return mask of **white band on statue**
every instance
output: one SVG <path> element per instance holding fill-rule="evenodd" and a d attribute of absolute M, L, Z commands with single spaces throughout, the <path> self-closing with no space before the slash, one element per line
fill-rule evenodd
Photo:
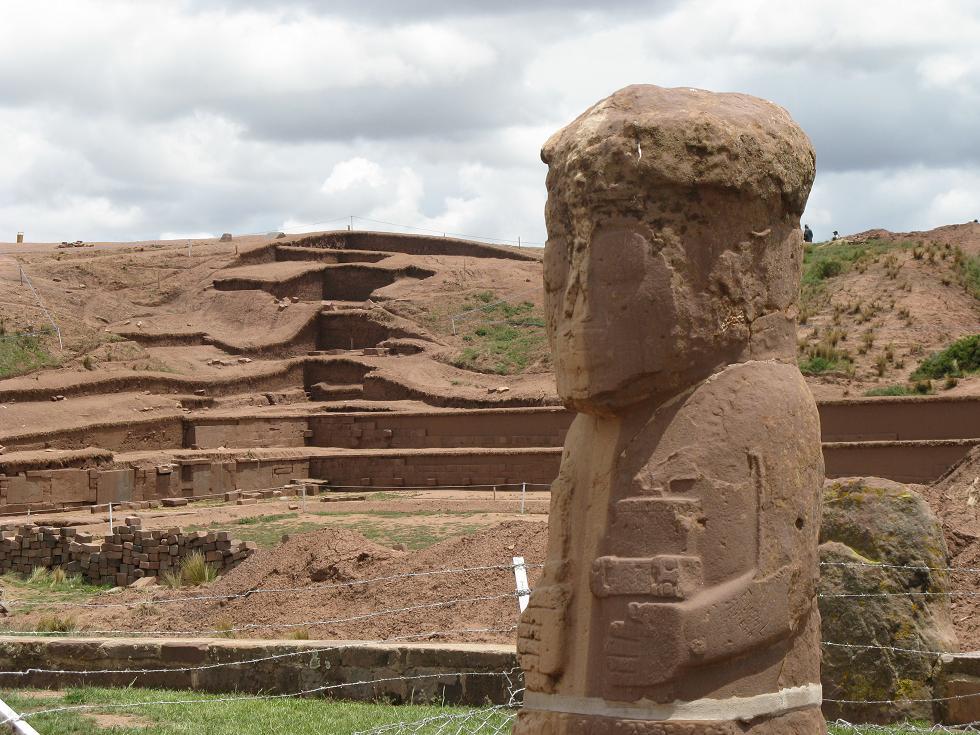
<path fill-rule="evenodd" d="M 644 700 L 633 702 L 611 701 L 596 697 L 581 697 L 535 692 L 525 692 L 523 705 L 526 709 L 647 721 L 700 721 L 749 720 L 764 716 L 772 716 L 811 706 L 819 706 L 822 702 L 822 686 L 814 683 L 798 687 L 783 689 L 778 692 L 744 697 L 733 697 L 725 699 L 703 699 L 662 704 Z"/>

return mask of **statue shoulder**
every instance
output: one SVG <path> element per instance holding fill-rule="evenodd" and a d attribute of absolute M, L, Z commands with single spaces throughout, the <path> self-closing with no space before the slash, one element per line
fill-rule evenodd
<path fill-rule="evenodd" d="M 685 408 L 725 415 L 728 421 L 751 424 L 762 421 L 770 425 L 787 421 L 803 422 L 815 430 L 819 431 L 819 421 L 815 400 L 797 366 L 776 361 L 749 361 L 730 366 L 707 380 L 694 393 Z"/>

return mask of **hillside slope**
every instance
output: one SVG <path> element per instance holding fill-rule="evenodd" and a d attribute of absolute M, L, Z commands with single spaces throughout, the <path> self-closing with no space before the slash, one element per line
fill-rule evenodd
<path fill-rule="evenodd" d="M 351 243 L 341 242 L 346 233 L 316 233 L 286 237 L 252 236 L 220 241 L 111 243 L 66 248 L 56 244 L 0 245 L 0 293 L 0 379 L 28 373 L 35 385 L 57 386 L 114 374 L 235 380 L 313 353 L 357 355 L 380 380 L 401 384 L 400 397 L 451 405 L 456 396 L 469 405 L 556 402 L 543 323 L 540 251 L 497 248 L 461 241 L 353 232 Z M 818 398 L 917 391 L 976 393 L 980 383 L 967 364 L 925 375 L 919 369 L 924 360 L 966 337 L 980 334 L 980 224 L 970 223 L 908 234 L 874 230 L 806 248 L 799 332 L 800 364 Z M 32 291 L 20 278 L 21 265 L 61 330 L 63 351 Z M 362 353 L 380 343 L 403 356 L 396 365 Z"/>
<path fill-rule="evenodd" d="M 955 376 L 948 379 L 941 370 L 925 375 L 920 369 L 923 361 L 959 340 L 980 334 L 980 223 L 944 226 L 931 231 L 902 233 L 874 230 L 807 247 L 805 258 L 799 336 L 801 366 L 818 398 L 925 391 L 978 393 L 978 382 L 969 365 L 961 365 Z"/>

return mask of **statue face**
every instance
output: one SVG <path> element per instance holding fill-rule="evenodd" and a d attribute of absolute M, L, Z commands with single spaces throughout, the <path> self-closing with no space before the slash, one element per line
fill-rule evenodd
<path fill-rule="evenodd" d="M 669 264 L 663 241 L 658 242 L 628 227 L 609 227 L 596 233 L 587 247 L 550 238 L 544 255 L 545 300 L 559 396 L 579 410 L 600 413 L 642 400 L 673 384 L 679 368 L 682 373 L 689 363 L 684 336 L 678 333 L 677 289 L 686 290 L 683 282 Z"/>

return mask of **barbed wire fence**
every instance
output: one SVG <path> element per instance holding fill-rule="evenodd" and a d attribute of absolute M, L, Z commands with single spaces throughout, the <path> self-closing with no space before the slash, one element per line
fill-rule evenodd
<path fill-rule="evenodd" d="M 51 312 L 37 290 L 23 265 L 16 258 L 10 257 L 11 262 L 16 265 L 18 282 L 29 290 L 38 307 L 50 325 L 50 329 L 36 329 L 32 328 L 22 332 L 7 332 L 5 328 L 0 335 L 0 340 L 13 340 L 36 339 L 53 335 L 57 337 L 60 352 L 64 350 L 64 346 L 61 329 Z"/>
<path fill-rule="evenodd" d="M 521 697 L 521 673 L 516 667 L 498 671 L 476 670 L 455 670 L 404 674 L 322 684 L 293 691 L 201 698 L 171 698 L 136 702 L 62 705 L 35 709 L 18 714 L 6 706 L 0 707 L 0 727 L 12 727 L 25 735 L 35 732 L 27 721 L 67 713 L 124 711 L 163 706 L 192 706 L 279 700 L 319 696 L 343 696 L 346 690 L 395 684 L 433 683 L 445 687 L 447 682 L 483 677 L 501 678 L 507 695 L 505 701 L 403 722 L 391 722 L 362 733 L 379 732 L 442 733 L 450 726 L 453 732 L 498 733 L 508 728 Z M 127 666 L 108 668 L 57 669 L 36 667 L 0 671 L 0 683 L 16 687 L 16 681 L 39 675 L 83 678 L 110 675 L 133 676 L 131 684 L 136 684 L 143 677 L 167 673 L 197 674 L 218 669 L 250 667 L 286 659 L 308 657 L 314 662 L 324 653 L 343 650 L 353 645 L 348 641 L 321 646 L 314 643 L 296 650 L 237 660 L 226 660 L 205 664 L 160 668 Z M 429 570 L 317 586 L 316 591 L 367 585 L 382 585 L 407 578 L 465 574 L 481 571 L 491 571 L 517 575 L 528 567 L 541 567 L 520 562 L 515 563 Z M 429 610 L 436 606 L 450 606 L 481 601 L 510 598 L 518 601 L 531 593 L 518 583 L 513 593 L 453 599 L 419 605 L 385 609 L 332 620 L 354 622 L 371 617 L 392 616 L 411 611 Z M 479 634 L 513 634 L 517 627 L 516 622 L 503 626 L 431 630 L 376 639 L 364 643 L 391 643 Z M 230 630 L 224 628 L 225 634 L 269 627 L 277 629 L 299 627 L 311 628 L 330 621 L 311 620 L 272 626 L 249 625 Z M 165 634 L 169 637 L 196 636 L 213 631 L 137 631 L 138 635 Z M 89 635 L 130 637 L 134 631 L 83 631 Z M 39 635 L 41 631 L 7 631 L 3 634 Z M 202 595 L 170 600 L 177 603 L 200 599 Z M 249 590 L 241 596 L 275 591 L 271 589 Z M 79 606 L 87 603 L 64 603 Z"/>
<path fill-rule="evenodd" d="M 458 638 L 468 635 L 512 635 L 516 630 L 516 614 L 532 591 L 522 572 L 543 567 L 542 562 L 527 563 L 517 556 L 509 563 L 431 569 L 303 587 L 260 587 L 226 595 L 190 594 L 155 599 L 151 596 L 118 603 L 96 603 L 76 601 L 57 601 L 47 604 L 80 609 L 138 607 L 143 604 L 172 605 L 194 602 L 228 601 L 266 594 L 301 594 L 388 584 L 412 578 L 427 578 L 488 572 L 514 575 L 513 592 L 468 596 L 375 610 L 341 617 L 284 623 L 249 623 L 231 628 L 164 629 L 160 630 L 94 629 L 50 634 L 40 630 L 6 630 L 2 634 L 23 636 L 120 637 L 164 636 L 178 640 L 192 636 L 279 631 L 358 622 L 390 616 L 414 615 L 416 620 L 425 621 L 427 612 L 438 608 L 487 603 L 507 599 L 515 599 L 513 622 L 496 626 L 427 630 L 375 639 L 366 643 L 386 643 Z M 503 733 L 511 726 L 522 697 L 521 674 L 517 668 L 491 672 L 462 669 L 438 673 L 415 673 L 324 684 L 285 692 L 188 699 L 178 697 L 131 703 L 75 704 L 41 708 L 17 714 L 0 709 L 0 725 L 22 724 L 58 713 L 137 709 L 158 706 L 191 706 L 333 695 L 341 697 L 353 688 L 459 677 L 501 677 L 507 681 L 508 701 L 385 724 L 353 735 L 393 735 L 397 733 Z M 15 686 L 16 681 L 39 675 L 91 677 L 114 674 L 132 676 L 135 684 L 142 678 L 169 672 L 198 673 L 218 669 L 255 666 L 275 661 L 313 657 L 349 646 L 349 642 L 318 645 L 312 641 L 307 647 L 290 651 L 183 667 L 131 667 L 61 669 L 36 667 L 0 671 L 0 684 Z M 838 718 L 828 723 L 831 733 L 891 734 L 980 732 L 980 722 L 957 725 L 906 723 L 898 725 L 859 724 Z M 980 697 L 980 692 L 918 698 L 846 699 L 825 698 L 824 702 L 840 705 L 875 705 L 900 707 L 912 703 L 935 705 Z M 862 562 L 824 562 L 821 566 L 979 574 L 980 568 L 965 566 L 928 566 Z M 823 640 L 822 646 L 918 655 L 937 658 L 949 652 L 883 644 Z M 824 598 L 898 596 L 917 598 L 921 593 L 914 590 L 866 594 L 822 593 Z M 980 594 L 973 589 L 954 589 L 930 595 L 972 596 Z M 12 600 L 3 602 L 14 609 L 23 603 Z"/>

